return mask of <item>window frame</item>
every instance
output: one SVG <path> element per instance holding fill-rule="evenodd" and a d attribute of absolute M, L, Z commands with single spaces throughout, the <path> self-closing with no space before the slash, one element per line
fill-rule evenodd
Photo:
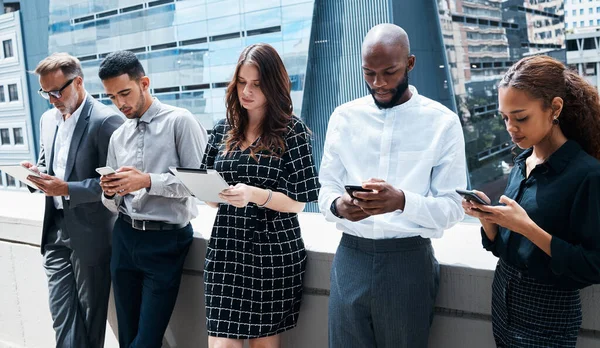
<path fill-rule="evenodd" d="M 7 144 L 2 144 L 0 139 L 0 155 L 3 153 L 17 153 L 21 154 L 25 153 L 29 153 L 29 142 L 28 135 L 29 133 L 26 121 L 20 121 L 4 122 L 0 121 L 0 129 L 8 129 L 9 143 Z M 16 144 L 15 139 L 15 129 L 17 129 L 20 128 L 22 133 L 21 135 L 23 140 L 23 144 Z"/>

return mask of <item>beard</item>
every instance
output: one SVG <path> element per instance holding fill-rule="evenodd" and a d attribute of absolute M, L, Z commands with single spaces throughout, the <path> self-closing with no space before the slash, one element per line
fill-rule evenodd
<path fill-rule="evenodd" d="M 133 108 L 133 111 L 130 116 L 126 118 L 133 119 L 140 119 L 142 116 L 142 110 L 144 107 L 146 103 L 146 101 L 145 97 L 141 88 L 139 88 L 139 93 L 140 97 L 138 101 Z"/>
<path fill-rule="evenodd" d="M 392 99 L 388 102 L 383 103 L 378 101 L 375 96 L 376 94 L 376 90 L 371 88 L 367 83 L 367 88 L 372 96 L 375 104 L 380 109 L 386 109 L 394 107 L 398 102 L 404 94 L 409 87 L 408 67 L 405 72 L 405 75 L 401 82 L 394 88 L 389 91 L 393 94 Z"/>

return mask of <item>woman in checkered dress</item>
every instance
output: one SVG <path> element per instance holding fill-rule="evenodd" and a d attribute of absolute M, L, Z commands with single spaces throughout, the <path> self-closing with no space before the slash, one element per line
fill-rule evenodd
<path fill-rule="evenodd" d="M 479 218 L 482 224 L 482 238 L 484 247 L 500 258 L 494 276 L 492 295 L 492 318 L 494 338 L 498 347 L 575 347 L 582 318 L 579 289 L 600 282 L 600 152 L 600 105 L 597 90 L 574 72 L 569 70 L 560 62 L 546 56 L 536 56 L 522 59 L 509 69 L 498 87 L 499 110 L 514 143 L 524 151 L 517 157 L 499 206 L 490 206 L 464 201 L 463 206 L 467 214 Z M 488 202 L 484 193 L 476 192 Z"/>
<path fill-rule="evenodd" d="M 265 44 L 248 46 L 241 54 L 232 80 L 227 89 L 227 118 L 216 124 L 211 134 L 203 162 L 203 168 L 216 169 L 231 186 L 220 194 L 225 204 L 210 204 L 218 209 L 206 256 L 204 277 L 207 326 L 210 346 L 242 347 L 243 339 L 249 339 L 250 346 L 279 347 L 279 334 L 294 327 L 298 319 L 306 261 L 306 254 L 296 213 L 303 210 L 305 202 L 317 201 L 319 184 L 313 162 L 309 131 L 300 119 L 293 116 L 289 77 L 279 56 L 273 47 Z"/>

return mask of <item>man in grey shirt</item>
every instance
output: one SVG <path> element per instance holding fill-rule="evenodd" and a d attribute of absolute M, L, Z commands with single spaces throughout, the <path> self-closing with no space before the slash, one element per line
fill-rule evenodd
<path fill-rule="evenodd" d="M 102 200 L 105 206 L 119 215 L 113 230 L 113 246 L 111 269 L 118 323 L 119 342 L 121 347 L 161 348 L 164 334 L 174 307 L 179 288 L 184 261 L 192 241 L 193 230 L 189 221 L 197 215 L 196 204 L 191 194 L 181 182 L 169 172 L 169 166 L 199 168 L 207 142 L 207 133 L 187 110 L 163 104 L 149 93 L 150 81 L 135 54 L 127 51 L 119 51 L 111 54 L 100 64 L 99 75 L 107 95 L 128 119 L 112 136 L 108 149 L 107 166 L 116 169 L 116 173 L 101 176 L 101 186 L 104 192 Z"/>

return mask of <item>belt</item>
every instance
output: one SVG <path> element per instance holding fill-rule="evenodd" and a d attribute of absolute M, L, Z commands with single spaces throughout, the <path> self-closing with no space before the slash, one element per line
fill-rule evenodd
<path fill-rule="evenodd" d="M 189 222 L 178 224 L 172 224 L 160 221 L 143 220 L 139 220 L 133 219 L 129 216 L 123 213 L 119 213 L 119 218 L 132 226 L 132 228 L 139 230 L 176 230 L 181 229 L 187 226 Z"/>

